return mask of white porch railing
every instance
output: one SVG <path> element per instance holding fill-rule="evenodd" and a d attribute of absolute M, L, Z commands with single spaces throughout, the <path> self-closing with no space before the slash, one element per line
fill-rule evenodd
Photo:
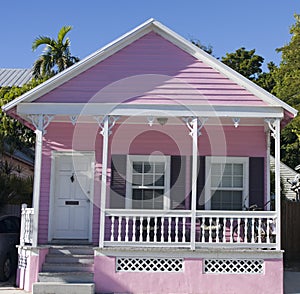
<path fill-rule="evenodd" d="M 20 245 L 24 246 L 25 245 L 32 245 L 33 243 L 33 223 L 34 209 L 32 208 L 27 208 L 27 206 L 26 204 L 22 204 L 21 215 L 21 222 L 20 241 Z"/>
<path fill-rule="evenodd" d="M 115 209 L 106 209 L 105 214 L 106 218 L 104 246 L 140 246 L 155 247 L 159 246 L 172 247 L 192 247 L 191 232 L 195 231 L 195 247 L 201 248 L 210 247 L 229 247 L 260 248 L 276 248 L 276 213 L 272 211 L 197 211 L 195 230 L 192 230 L 192 215 L 191 211 L 183 210 L 164 211 L 146 210 L 142 211 Z"/>

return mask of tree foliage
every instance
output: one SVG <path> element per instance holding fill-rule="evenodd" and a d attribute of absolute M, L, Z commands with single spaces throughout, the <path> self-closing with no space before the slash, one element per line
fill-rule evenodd
<path fill-rule="evenodd" d="M 59 72 L 60 72 L 69 67 L 75 63 L 79 61 L 79 58 L 71 55 L 70 48 L 70 39 L 65 35 L 73 28 L 70 26 L 63 26 L 58 33 L 57 39 L 56 40 L 47 36 L 38 36 L 32 44 L 32 50 L 35 51 L 39 46 L 45 45 L 43 52 L 39 58 L 35 62 L 33 68 L 33 74 L 35 78 L 39 78 L 47 76 L 52 76 Z"/>
<path fill-rule="evenodd" d="M 213 49 L 214 48 L 210 45 L 205 45 L 200 42 L 201 41 L 197 39 L 193 39 L 191 40 L 192 44 L 193 44 L 207 53 L 211 55 L 212 55 Z"/>
<path fill-rule="evenodd" d="M 295 108 L 300 112 L 300 15 L 295 15 L 295 24 L 290 29 L 291 38 L 290 42 L 282 47 L 276 50 L 281 53 L 281 62 L 278 68 L 274 72 L 274 78 L 276 83 L 273 92 L 276 96 Z M 282 161 L 292 167 L 294 167 L 300 163 L 300 119 L 298 115 L 288 126 L 283 129 L 281 136 Z"/>
<path fill-rule="evenodd" d="M 264 58 L 260 56 L 255 54 L 255 49 L 250 50 L 246 50 L 243 46 L 232 53 L 228 53 L 223 57 L 221 59 L 222 62 L 241 74 L 247 78 L 251 80 L 257 80 L 259 76 L 262 72 L 261 68 L 264 61 Z"/>
<path fill-rule="evenodd" d="M 18 120 L 13 118 L 7 114 L 3 112 L 0 107 L 0 138 L 1 142 L 5 142 L 9 144 L 13 148 L 19 148 L 23 146 L 33 147 L 35 140 L 34 132 L 25 126 Z M 6 104 L 30 90 L 34 88 L 45 80 L 45 79 L 36 80 L 34 79 L 21 87 L 6 87 L 0 88 L 0 105 L 1 107 Z"/>

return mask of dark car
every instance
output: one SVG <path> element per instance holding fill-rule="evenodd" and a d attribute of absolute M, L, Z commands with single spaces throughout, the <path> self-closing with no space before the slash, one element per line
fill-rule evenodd
<path fill-rule="evenodd" d="M 16 245 L 20 244 L 19 243 L 20 237 L 20 218 L 15 216 L 1 216 L 0 219 L 0 281 L 5 281 L 9 279 L 16 269 L 17 265 L 18 255 Z"/>

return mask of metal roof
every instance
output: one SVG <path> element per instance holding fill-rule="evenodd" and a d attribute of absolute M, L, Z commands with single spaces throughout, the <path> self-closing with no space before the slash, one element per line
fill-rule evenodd
<path fill-rule="evenodd" d="M 32 70 L 30 69 L 14 69 L 0 68 L 0 87 L 10 87 L 14 86 L 21 87 L 32 79 Z"/>

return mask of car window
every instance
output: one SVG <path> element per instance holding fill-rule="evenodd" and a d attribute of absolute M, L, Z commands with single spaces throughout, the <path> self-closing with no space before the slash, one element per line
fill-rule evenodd
<path fill-rule="evenodd" d="M 4 226 L 4 232 L 9 233 L 19 233 L 19 226 L 16 220 L 17 219 L 13 217 L 9 217 L 7 218 L 2 221 Z"/>
<path fill-rule="evenodd" d="M 7 232 L 6 227 L 3 221 L 0 221 L 0 233 L 6 233 Z"/>

